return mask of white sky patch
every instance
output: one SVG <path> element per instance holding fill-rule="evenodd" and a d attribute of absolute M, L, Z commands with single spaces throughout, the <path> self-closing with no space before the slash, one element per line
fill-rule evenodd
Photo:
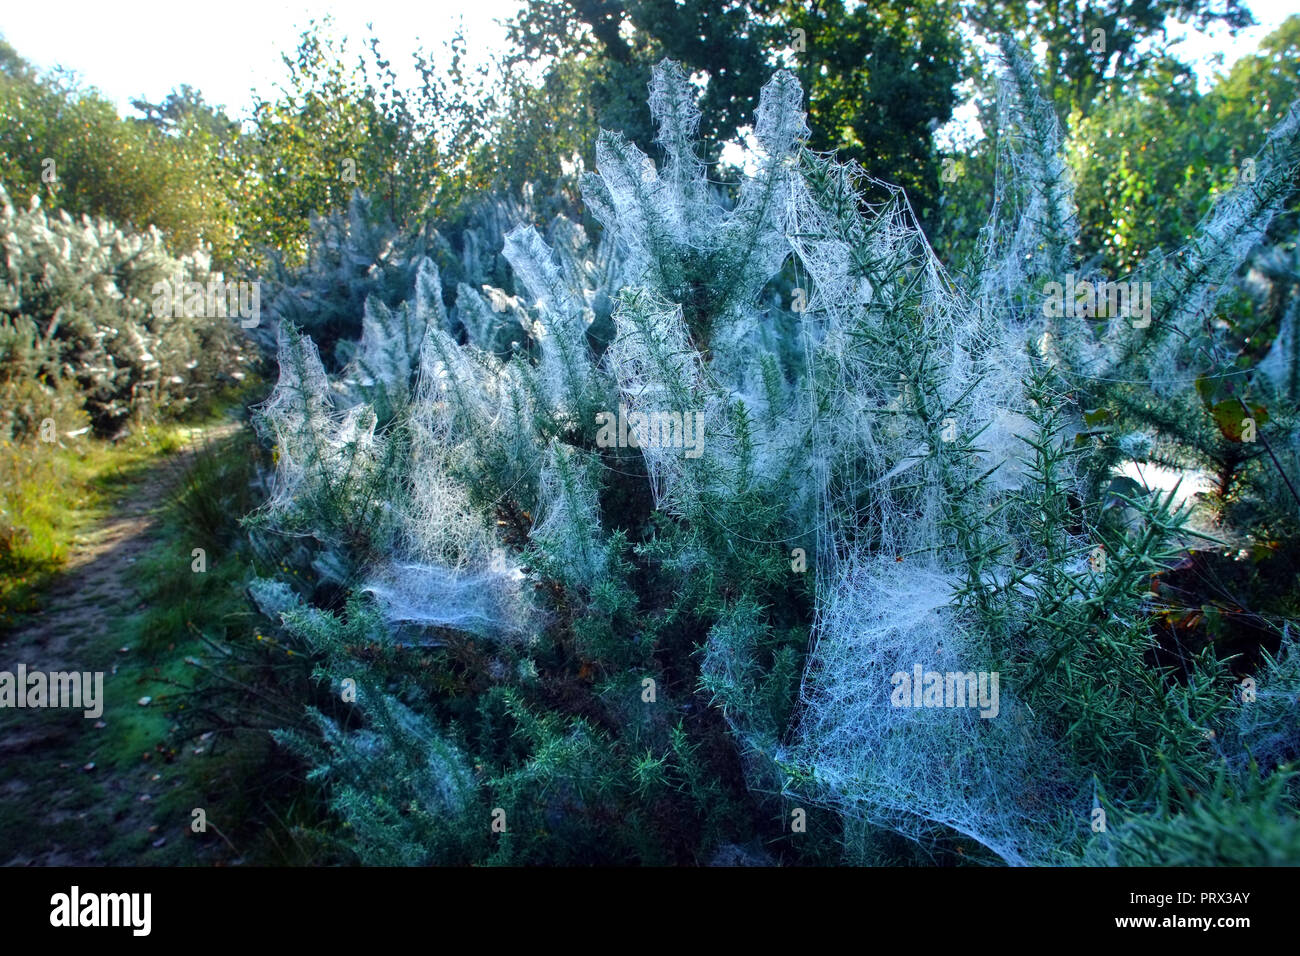
<path fill-rule="evenodd" d="M 178 4 L 171 0 L 131 0 L 122 4 L 68 0 L 55 10 L 38 4 L 6 4 L 0 15 L 0 32 L 22 57 L 43 70 L 58 65 L 72 69 L 114 103 L 121 115 L 134 115 L 129 101 L 139 97 L 156 103 L 185 82 L 201 91 L 207 103 L 224 105 L 231 116 L 246 116 L 252 101 L 250 88 L 269 98 L 286 73 L 280 53 L 294 53 L 301 33 L 313 18 L 334 17 L 336 35 L 348 37 L 352 57 L 362 55 L 367 23 L 373 23 L 382 54 L 392 63 L 404 88 L 417 88 L 420 76 L 411 66 L 411 53 L 420 48 L 441 64 L 444 44 L 463 21 L 469 64 L 485 63 L 507 46 L 503 22 L 521 9 L 522 0 L 438 0 L 428 3 L 374 0 L 359 3 L 336 0 L 230 0 L 215 7 L 199 4 Z"/>
<path fill-rule="evenodd" d="M 1168 492 L 1177 486 L 1177 491 L 1174 497 L 1175 504 L 1180 505 L 1193 495 L 1213 490 L 1213 478 L 1203 471 L 1191 471 L 1172 469 L 1157 464 L 1128 461 L 1114 471 L 1117 475 L 1128 477 L 1148 489 Z"/>
<path fill-rule="evenodd" d="M 739 167 L 749 176 L 755 175 L 758 168 L 757 145 L 752 126 L 744 126 L 738 132 L 738 141 L 733 140 L 724 144 L 719 157 L 721 163 Z"/>
<path fill-rule="evenodd" d="M 1223 74 L 1242 57 L 1257 52 L 1261 41 L 1289 16 L 1300 12 L 1295 0 L 1247 0 L 1246 5 L 1260 24 L 1240 31 L 1233 38 L 1226 27 L 1219 25 L 1202 34 L 1194 30 L 1191 24 L 1170 23 L 1169 36 L 1178 43 L 1173 49 L 1174 54 L 1195 67 L 1198 80 L 1198 87 L 1203 93 L 1212 86 L 1216 75 Z"/>

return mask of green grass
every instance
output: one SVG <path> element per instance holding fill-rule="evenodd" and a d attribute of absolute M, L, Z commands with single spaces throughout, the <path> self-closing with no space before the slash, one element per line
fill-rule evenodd
<path fill-rule="evenodd" d="M 88 434 L 75 437 L 60 434 L 58 443 L 0 441 L 0 636 L 12 628 L 18 616 L 39 609 L 40 596 L 68 561 L 76 536 L 92 528 L 110 512 L 116 498 L 145 472 L 184 445 L 195 429 L 221 420 L 231 406 L 242 405 L 263 386 L 256 381 L 193 407 L 183 419 L 158 425 L 137 427 L 127 439 L 114 443 L 97 440 Z"/>
<path fill-rule="evenodd" d="M 176 788 L 169 772 L 152 781 L 151 765 L 165 767 L 172 748 L 167 741 L 171 720 L 160 707 L 140 707 L 138 698 L 159 693 L 176 665 L 155 655 L 119 653 L 120 646 L 133 644 L 131 619 L 109 620 L 103 640 L 83 642 L 76 647 L 75 666 L 83 670 L 105 672 L 103 727 L 75 712 L 56 710 L 0 713 L 5 763 L 14 769 L 0 793 L 0 861 L 33 856 L 59 862 L 82 862 L 89 847 L 100 849 L 102 863 L 179 862 L 188 855 L 174 838 L 156 850 L 152 844 L 170 821 L 156 818 L 142 826 L 125 826 L 123 822 L 136 819 L 140 794 Z M 146 429 L 115 445 L 88 438 L 0 447 L 0 523 L 6 547 L 0 554 L 0 627 L 11 632 L 28 611 L 57 612 L 47 592 L 66 564 L 76 537 L 93 529 L 153 469 L 162 468 L 190 436 L 185 423 Z M 12 639 L 6 649 L 6 668 L 37 650 Z M 129 615 L 130 610 L 106 608 L 106 614 Z"/>
<path fill-rule="evenodd" d="M 105 672 L 103 727 L 76 711 L 0 711 L 0 764 L 13 769 L 0 784 L 0 863 L 30 858 L 80 864 L 96 849 L 95 862 L 108 865 L 190 865 L 241 860 L 251 863 L 310 863 L 327 858 L 316 834 L 323 824 L 323 805 L 304 784 L 301 767 L 276 747 L 266 729 L 300 720 L 302 708 L 275 691 L 285 683 L 300 694 L 309 680 L 310 663 L 257 640 L 260 620 L 243 590 L 254 563 L 240 519 L 257 504 L 250 483 L 262 454 L 246 425 L 183 456 L 175 453 L 193 438 L 192 426 L 216 422 L 212 411 L 201 419 L 146 429 L 115 445 L 86 438 L 0 449 L 0 635 L 34 609 L 57 613 L 49 587 L 59 576 L 78 536 L 91 530 L 146 481 L 169 490 L 130 577 L 137 593 L 122 606 L 105 607 L 104 637 L 76 644 L 74 658 L 78 669 Z M 29 657 L 23 638 L 10 635 L 2 668 Z M 207 811 L 208 833 L 191 833 L 192 810 Z M 192 568 L 192 549 L 204 548 L 207 568 L 200 574 Z"/>
<path fill-rule="evenodd" d="M 7 441 L 0 443 L 0 633 L 12 627 L 18 615 L 38 609 L 40 595 L 66 563 L 77 535 L 96 525 L 110 511 L 114 499 L 143 468 L 178 447 L 184 435 L 179 425 L 155 430 L 113 445 L 85 437 L 63 440 L 62 445 L 28 441 L 17 445 Z"/>
<path fill-rule="evenodd" d="M 310 662 L 260 637 L 265 624 L 246 596 L 245 585 L 257 564 L 239 520 L 259 503 L 249 481 L 262 452 L 246 428 L 220 442 L 200 449 L 172 478 L 173 493 L 160 526 L 160 546 L 140 563 L 145 608 L 123 623 L 124 639 L 139 650 L 146 674 L 139 693 L 152 694 L 157 711 L 173 721 L 168 738 L 185 754 L 185 781 L 166 808 L 188 821 L 195 806 L 205 809 L 211 832 L 199 840 L 223 858 L 279 865 L 319 862 L 325 857 L 315 833 L 325 820 L 323 802 L 305 786 L 302 767 L 274 744 L 268 730 L 300 722 L 311 671 Z M 207 569 L 200 573 L 192 569 L 192 549 L 204 548 Z M 196 743 L 204 749 L 200 759 L 192 753 Z"/>

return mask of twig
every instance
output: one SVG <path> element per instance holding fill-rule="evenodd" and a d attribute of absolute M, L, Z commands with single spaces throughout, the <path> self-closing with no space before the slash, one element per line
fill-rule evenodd
<path fill-rule="evenodd" d="M 1258 437 L 1263 444 L 1270 458 L 1277 469 L 1293 498 L 1300 504 L 1300 495 L 1288 477 L 1266 438 L 1261 432 Z M 1237 396 L 1240 404 L 1248 417 L 1253 417 L 1251 410 L 1240 396 Z"/>

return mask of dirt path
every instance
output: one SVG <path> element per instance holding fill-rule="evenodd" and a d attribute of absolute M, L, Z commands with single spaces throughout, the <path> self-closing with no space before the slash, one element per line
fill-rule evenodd
<path fill-rule="evenodd" d="M 0 645 L 0 669 L 12 669 L 19 661 L 39 671 L 105 671 L 105 710 L 100 721 L 87 720 L 81 712 L 0 710 L 0 865 L 97 865 L 137 862 L 137 853 L 166 845 L 167 836 L 153 820 L 155 792 L 182 784 L 173 765 L 166 768 L 143 760 L 107 767 L 104 754 L 117 752 L 140 734 L 139 717 L 126 708 L 139 703 L 127 688 L 109 689 L 120 670 L 132 670 L 131 651 L 122 649 L 121 625 L 142 607 L 138 563 L 156 542 L 155 528 L 174 484 L 201 445 L 232 435 L 241 426 L 234 422 L 191 431 L 186 447 L 148 468 L 126 488 L 109 515 L 76 537 L 63 572 L 41 600 L 42 610 L 20 624 Z"/>
<path fill-rule="evenodd" d="M 75 539 L 66 566 L 42 602 L 44 608 L 16 631 L 3 646 L 10 648 L 39 647 L 46 671 L 78 666 L 84 646 L 101 641 L 111 624 L 138 607 L 137 580 L 133 566 L 150 547 L 150 533 L 177 477 L 204 442 L 216 442 L 238 430 L 238 423 L 233 422 L 203 429 L 192 429 L 187 446 L 151 469 L 116 504 L 112 515 Z"/>

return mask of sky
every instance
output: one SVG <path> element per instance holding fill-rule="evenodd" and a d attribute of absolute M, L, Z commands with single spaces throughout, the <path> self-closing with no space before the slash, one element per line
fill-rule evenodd
<path fill-rule="evenodd" d="M 463 24 L 470 59 L 485 62 L 506 43 L 502 22 L 519 9 L 522 0 L 314 0 L 224 0 L 218 4 L 180 3 L 175 0 L 126 0 L 117 4 L 98 0 L 65 0 L 55 7 L 37 3 L 8 3 L 0 14 L 0 33 L 26 59 L 43 69 L 59 65 L 73 69 L 127 113 L 132 99 L 143 97 L 155 103 L 184 82 L 198 88 L 209 103 L 224 105 L 232 115 L 246 113 L 251 102 L 250 87 L 268 97 L 285 72 L 279 54 L 295 50 L 298 36 L 312 18 L 332 14 L 340 33 L 359 39 L 365 35 L 367 21 L 373 23 L 383 51 L 398 69 L 406 66 L 414 49 L 423 48 L 435 57 L 458 24 Z M 1257 48 L 1259 40 L 1296 9 L 1296 0 L 1246 0 L 1261 25 L 1242 32 L 1234 40 L 1223 29 L 1208 37 L 1188 31 L 1185 54 L 1202 67 L 1203 81 L 1209 79 L 1214 54 L 1224 54 L 1224 68 Z"/>
<path fill-rule="evenodd" d="M 118 2 L 65 0 L 55 7 L 37 3 L 6 3 L 0 14 L 0 32 L 22 57 L 42 69 L 60 65 L 74 70 L 127 113 L 132 99 L 143 98 L 156 103 L 184 82 L 200 90 L 207 102 L 225 106 L 230 114 L 245 114 L 252 102 L 250 87 L 269 97 L 286 72 L 280 54 L 295 51 L 299 35 L 311 19 L 332 15 L 340 34 L 353 38 L 357 54 L 368 22 L 373 23 L 383 54 L 400 70 L 418 47 L 433 55 L 463 22 L 469 59 L 485 61 L 505 44 L 505 30 L 498 22 L 509 18 L 522 6 L 520 0 L 349 0 L 295 0 L 222 0 L 216 3 L 139 0 Z M 408 70 L 412 87 L 418 75 Z"/>
<path fill-rule="evenodd" d="M 1260 24 L 1238 32 L 1234 39 L 1225 28 L 1214 29 L 1205 34 L 1198 33 L 1189 26 L 1175 24 L 1170 36 L 1181 37 L 1181 46 L 1174 49 L 1181 51 L 1182 58 L 1200 67 L 1197 73 L 1203 90 L 1213 73 L 1224 72 L 1241 57 L 1255 52 L 1263 38 L 1278 27 L 1288 16 L 1300 13 L 1300 4 L 1295 0 L 1245 0 L 1245 4 Z M 1223 58 L 1222 66 L 1216 65 L 1215 58 L 1221 54 Z"/>

